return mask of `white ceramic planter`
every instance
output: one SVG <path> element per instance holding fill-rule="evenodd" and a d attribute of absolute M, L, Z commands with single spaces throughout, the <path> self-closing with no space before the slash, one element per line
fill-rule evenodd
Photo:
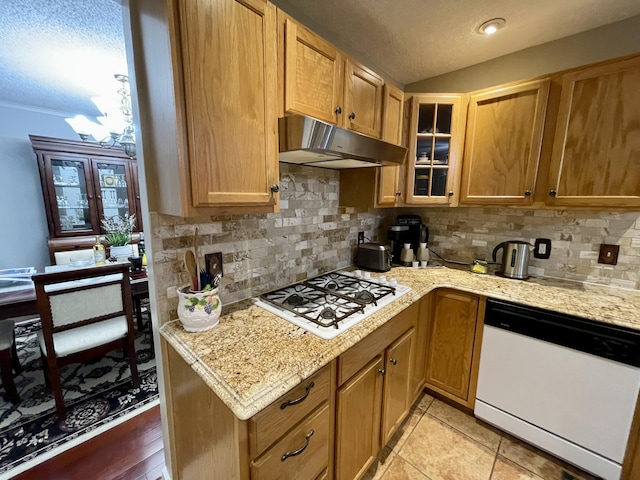
<path fill-rule="evenodd" d="M 212 290 L 195 292 L 190 291 L 191 286 L 187 285 L 178 289 L 179 302 L 177 310 L 179 318 L 186 331 L 191 332 L 201 332 L 213 328 L 218 324 L 222 306 L 221 302 L 219 298 L 217 288 Z"/>
<path fill-rule="evenodd" d="M 133 254 L 132 245 L 126 245 L 124 246 L 110 246 L 110 257 L 114 258 L 118 261 L 124 262 L 128 261 L 128 257 L 131 257 Z"/>

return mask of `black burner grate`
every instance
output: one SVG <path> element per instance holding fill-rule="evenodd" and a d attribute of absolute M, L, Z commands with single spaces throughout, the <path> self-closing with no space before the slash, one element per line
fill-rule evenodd
<path fill-rule="evenodd" d="M 395 295 L 395 288 L 337 273 L 329 273 L 308 280 L 304 282 L 266 293 L 260 296 L 261 299 L 279 308 L 306 319 L 320 326 L 339 328 L 339 322 L 356 313 L 363 313 L 366 306 L 370 304 L 376 305 L 378 300 L 388 295 Z"/>

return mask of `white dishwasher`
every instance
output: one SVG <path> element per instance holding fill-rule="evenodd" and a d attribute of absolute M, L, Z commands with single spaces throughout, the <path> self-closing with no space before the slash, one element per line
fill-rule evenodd
<path fill-rule="evenodd" d="M 618 480 L 640 386 L 640 332 L 634 330 L 507 302 L 490 299 L 487 303 L 475 407 L 474 413 L 477 417 L 589 472 L 608 480 Z"/>

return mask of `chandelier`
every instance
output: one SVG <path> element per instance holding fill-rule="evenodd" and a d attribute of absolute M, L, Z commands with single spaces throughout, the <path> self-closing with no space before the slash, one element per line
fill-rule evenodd
<path fill-rule="evenodd" d="M 100 123 L 93 122 L 83 115 L 77 115 L 72 118 L 64 119 L 80 137 L 83 141 L 87 141 L 91 135 L 103 148 L 110 148 L 119 145 L 129 157 L 134 157 L 136 153 L 135 144 L 135 129 L 133 124 L 130 91 L 128 76 L 121 74 L 115 74 L 114 77 L 119 84 L 116 97 L 107 98 L 103 97 L 91 97 L 94 102 L 103 115 L 96 118 Z"/>

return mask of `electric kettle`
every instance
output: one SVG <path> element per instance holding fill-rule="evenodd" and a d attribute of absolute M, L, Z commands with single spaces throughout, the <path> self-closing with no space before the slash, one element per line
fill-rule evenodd
<path fill-rule="evenodd" d="M 512 241 L 503 242 L 497 245 L 494 249 L 492 255 L 494 263 L 497 259 L 497 253 L 499 249 L 503 248 L 502 263 L 500 270 L 496 274 L 502 276 L 515 279 L 526 279 L 529 277 L 528 272 L 528 266 L 530 254 L 530 247 L 534 246 L 528 242 L 517 240 L 510 240 Z"/>

